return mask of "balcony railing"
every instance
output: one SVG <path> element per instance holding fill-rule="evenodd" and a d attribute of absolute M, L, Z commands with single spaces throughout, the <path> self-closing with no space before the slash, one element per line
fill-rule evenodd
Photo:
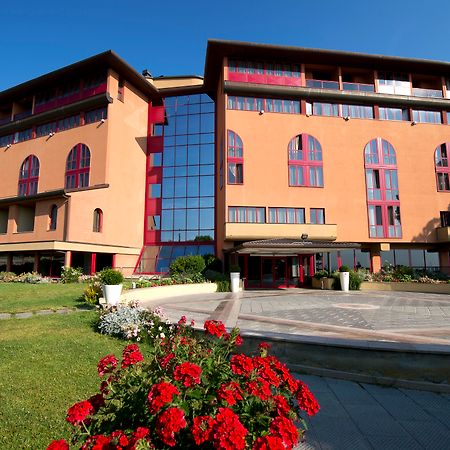
<path fill-rule="evenodd" d="M 374 92 L 375 88 L 373 84 L 353 83 L 348 82 L 344 82 L 343 85 L 343 90 L 346 91 L 350 91 L 369 92 Z"/>
<path fill-rule="evenodd" d="M 414 86 L 412 90 L 413 96 L 421 97 L 434 98 L 442 98 L 443 96 L 442 90 L 430 89 L 418 88 L 414 88 Z"/>
<path fill-rule="evenodd" d="M 5 118 L 0 118 L 0 125 L 3 125 L 8 123 L 12 120 L 11 119 L 10 117 L 3 117 Z"/>
<path fill-rule="evenodd" d="M 312 88 L 324 89 L 339 90 L 339 83 L 336 81 L 329 81 L 319 80 L 310 79 L 306 80 L 306 86 Z"/>
<path fill-rule="evenodd" d="M 23 119 L 32 115 L 32 110 L 28 110 L 20 113 L 14 114 L 14 120 L 18 120 Z"/>

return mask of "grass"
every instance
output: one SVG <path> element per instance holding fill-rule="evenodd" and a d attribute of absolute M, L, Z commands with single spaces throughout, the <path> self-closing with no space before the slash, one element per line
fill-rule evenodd
<path fill-rule="evenodd" d="M 38 284 L 16 283 L 0 283 L 0 313 L 7 313 L 30 312 L 45 309 L 59 309 L 67 307 L 74 307 L 79 306 L 79 299 L 87 285 L 79 283 L 69 284 Z"/>
<path fill-rule="evenodd" d="M 68 315 L 37 316 L 27 319 L 10 319 L 1 321 L 0 334 L 0 444 L 1 450 L 32 449 L 45 449 L 53 439 L 70 438 L 70 425 L 64 421 L 68 407 L 74 403 L 85 399 L 98 392 L 100 382 L 96 367 L 100 358 L 110 353 L 115 353 L 119 358 L 125 342 L 101 335 L 93 331 L 91 324 L 95 316 L 95 312 L 75 312 Z M 146 346 L 140 345 L 144 353 Z"/>

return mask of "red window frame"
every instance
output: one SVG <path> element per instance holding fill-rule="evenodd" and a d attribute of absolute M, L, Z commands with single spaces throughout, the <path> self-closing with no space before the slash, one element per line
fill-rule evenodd
<path fill-rule="evenodd" d="M 254 207 L 238 206 L 240 207 L 232 206 L 228 206 L 228 221 L 231 223 L 266 223 L 266 216 L 265 207 Z M 256 221 L 249 221 L 249 212 L 255 213 Z M 240 211 L 244 213 L 244 220 L 239 220 L 239 213 Z M 234 213 L 236 220 L 230 220 Z"/>
<path fill-rule="evenodd" d="M 33 195 L 37 193 L 38 184 L 39 178 L 39 172 L 40 168 L 39 159 L 34 155 L 29 155 L 23 162 L 21 166 L 19 174 L 18 193 L 19 196 L 24 196 Z"/>
<path fill-rule="evenodd" d="M 103 212 L 100 208 L 96 208 L 93 213 L 93 232 L 98 232 L 98 233 L 102 232 L 103 224 Z"/>
<path fill-rule="evenodd" d="M 89 186 L 90 162 L 90 150 L 85 144 L 79 143 L 71 149 L 68 155 L 66 163 L 65 184 L 65 189 L 74 189 Z"/>
<path fill-rule="evenodd" d="M 228 163 L 227 182 L 229 184 L 235 184 L 239 185 L 244 183 L 243 170 L 244 162 L 243 151 L 244 153 L 244 148 L 242 140 L 238 134 L 231 130 L 228 130 L 227 135 L 227 165 Z"/>
<path fill-rule="evenodd" d="M 305 208 L 276 207 L 269 207 L 268 216 L 268 223 L 285 224 L 305 224 Z M 289 210 L 292 210 L 294 213 L 294 221 L 289 221 Z M 274 216 L 274 221 L 271 220 L 272 213 Z M 298 220 L 298 215 L 300 215 L 300 220 Z"/>
<path fill-rule="evenodd" d="M 320 188 L 324 188 L 323 163 L 323 152 L 319 141 L 314 137 L 308 134 L 303 133 L 296 136 L 290 140 L 288 147 L 288 176 L 289 186 L 315 187 Z"/>
<path fill-rule="evenodd" d="M 450 192 L 450 177 L 449 156 L 450 142 L 442 144 L 435 149 L 434 160 L 435 158 L 435 166 L 437 189 L 438 192 Z"/>
<path fill-rule="evenodd" d="M 313 224 L 325 224 L 325 209 L 323 208 L 310 208 L 310 223 Z"/>
<path fill-rule="evenodd" d="M 377 137 L 366 144 L 364 148 L 364 157 L 366 180 L 366 195 L 368 210 L 368 226 L 369 238 L 402 238 L 402 233 L 400 211 L 399 189 L 398 184 L 396 156 L 395 149 L 387 140 Z M 377 179 L 377 186 L 370 185 L 368 179 L 375 179 L 375 175 Z M 371 216 L 375 219 L 375 223 L 371 223 Z M 394 186 L 394 179 L 397 183 L 397 187 Z M 391 180 L 387 185 L 386 180 Z M 376 191 L 378 195 L 373 195 Z"/>

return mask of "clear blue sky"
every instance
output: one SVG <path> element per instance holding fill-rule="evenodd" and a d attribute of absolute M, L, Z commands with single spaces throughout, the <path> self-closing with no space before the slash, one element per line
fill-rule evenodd
<path fill-rule="evenodd" d="M 147 1 L 125 0 L 57 0 L 1 0 L 0 19 L 1 26 L 0 45 L 2 60 L 0 67 L 0 91 L 48 72 L 109 49 L 113 50 L 139 71 L 147 67 L 153 75 L 203 74 L 205 51 L 208 38 L 214 38 L 362 52 L 450 61 L 450 1 L 394 0 L 357 1 L 321 0 L 244 0 L 210 1 L 200 0 L 189 2 L 162 0 Z"/>

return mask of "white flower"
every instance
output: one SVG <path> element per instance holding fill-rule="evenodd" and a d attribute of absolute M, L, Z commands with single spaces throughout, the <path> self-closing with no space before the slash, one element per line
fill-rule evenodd
<path fill-rule="evenodd" d="M 161 339 L 164 339 L 165 338 L 165 334 L 164 333 L 160 333 L 160 335 L 159 335 Z"/>

